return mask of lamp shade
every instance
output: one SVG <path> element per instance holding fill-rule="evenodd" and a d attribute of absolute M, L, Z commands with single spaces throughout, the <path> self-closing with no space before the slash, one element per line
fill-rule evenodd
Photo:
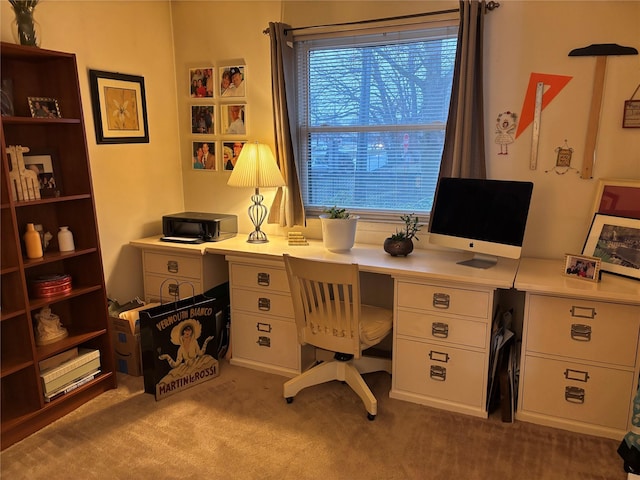
<path fill-rule="evenodd" d="M 243 147 L 231 174 L 227 184 L 236 187 L 273 187 L 284 186 L 285 182 L 269 146 L 265 144 L 255 142 L 253 143 L 246 143 Z"/>

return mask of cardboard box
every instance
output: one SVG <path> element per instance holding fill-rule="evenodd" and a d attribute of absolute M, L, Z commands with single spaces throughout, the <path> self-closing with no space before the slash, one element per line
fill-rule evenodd
<path fill-rule="evenodd" d="M 142 376 L 142 370 L 139 326 L 139 321 L 132 323 L 125 319 L 110 317 L 112 338 L 116 364 L 116 369 L 120 372 L 134 376 Z"/>

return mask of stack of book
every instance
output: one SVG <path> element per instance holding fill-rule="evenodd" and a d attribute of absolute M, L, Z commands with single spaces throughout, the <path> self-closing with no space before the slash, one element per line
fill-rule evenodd
<path fill-rule="evenodd" d="M 39 364 L 45 400 L 47 402 L 66 394 L 84 384 L 90 381 L 100 373 L 100 351 L 96 349 L 76 348 L 66 351 L 42 361 Z"/>

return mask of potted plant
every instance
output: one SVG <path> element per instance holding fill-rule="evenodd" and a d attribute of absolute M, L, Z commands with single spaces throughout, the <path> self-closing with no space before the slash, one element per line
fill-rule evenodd
<path fill-rule="evenodd" d="M 333 252 L 345 252 L 350 250 L 355 242 L 355 238 L 358 216 L 350 214 L 345 208 L 339 208 L 335 206 L 333 207 L 324 209 L 320 217 L 322 228 L 323 243 L 326 249 Z"/>
<path fill-rule="evenodd" d="M 419 223 L 419 218 L 412 213 L 400 217 L 405 224 L 403 230 L 398 230 L 384 241 L 384 250 L 392 256 L 408 256 L 414 249 L 413 240 L 419 241 L 419 239 L 416 235 L 423 225 Z"/>

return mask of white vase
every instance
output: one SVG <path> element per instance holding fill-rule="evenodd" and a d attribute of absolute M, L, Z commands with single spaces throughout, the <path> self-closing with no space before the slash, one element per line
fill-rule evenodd
<path fill-rule="evenodd" d="M 359 216 L 352 216 L 347 219 L 338 219 L 330 218 L 326 215 L 320 215 L 322 230 L 323 245 L 329 251 L 337 253 L 346 252 L 354 246 L 357 223 Z"/>
<path fill-rule="evenodd" d="M 61 226 L 58 235 L 58 239 L 59 251 L 62 252 L 71 251 L 75 250 L 73 235 L 71 231 L 69 231 L 68 226 Z"/>

